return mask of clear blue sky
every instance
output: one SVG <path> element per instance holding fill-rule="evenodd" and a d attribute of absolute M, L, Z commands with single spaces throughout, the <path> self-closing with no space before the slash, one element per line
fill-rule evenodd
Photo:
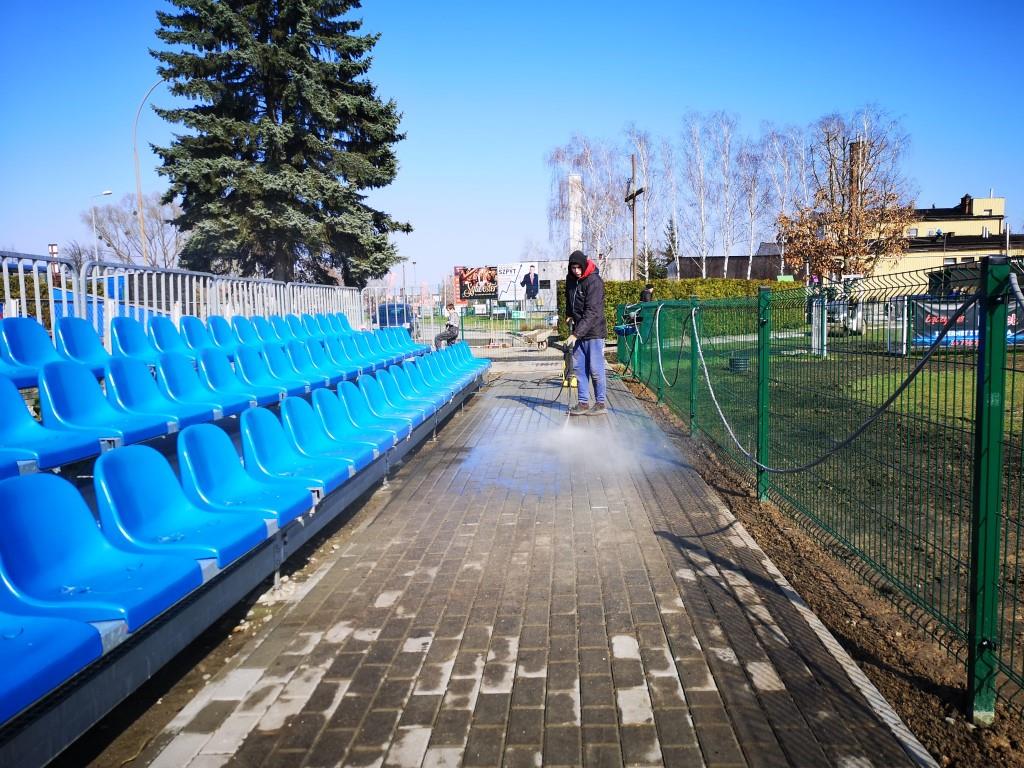
<path fill-rule="evenodd" d="M 981 5 L 958 2 L 865 2 L 841 6 L 819 2 L 685 2 L 662 0 L 626 4 L 601 0 L 525 0 L 508 2 L 366 0 L 360 12 L 367 30 L 381 33 L 370 75 L 383 97 L 397 100 L 408 139 L 397 147 L 402 168 L 395 185 L 375 195 L 373 201 L 417 230 L 397 241 L 402 254 L 417 261 L 417 278 L 435 280 L 455 265 L 517 261 L 527 240 L 546 243 L 550 176 L 543 157 L 576 133 L 615 139 L 630 121 L 653 134 L 675 137 L 687 109 L 734 111 L 747 132 L 756 133 L 762 120 L 803 125 L 823 114 L 876 102 L 901 119 L 913 142 L 904 167 L 918 191 L 918 205 L 953 205 L 963 193 L 1005 195 L 1013 230 L 1024 231 L 1024 98 L 1024 61 L 1019 48 L 1024 6 L 1019 0 L 997 0 Z M 44 4 L 16 0 L 6 5 L 0 39 L 0 248 L 45 254 L 47 242 L 91 241 L 90 229 L 79 220 L 95 193 L 111 188 L 116 198 L 134 191 L 130 130 L 140 98 L 157 78 L 148 48 L 156 45 L 154 10 L 165 7 L 163 0 L 111 0 L 99 3 L 59 0 Z M 140 144 L 168 142 L 172 131 L 147 109 L 139 125 Z M 164 188 L 148 148 L 142 155 L 144 191 Z M 167 105 L 167 93 L 159 87 L 150 101 Z"/>

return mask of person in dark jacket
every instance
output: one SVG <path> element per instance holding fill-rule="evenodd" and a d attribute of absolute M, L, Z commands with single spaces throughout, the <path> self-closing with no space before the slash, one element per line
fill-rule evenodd
<path fill-rule="evenodd" d="M 571 331 L 566 343 L 573 351 L 574 370 L 579 384 L 577 405 L 570 409 L 570 415 L 607 414 L 607 385 L 605 367 L 604 350 L 607 325 L 604 308 L 604 285 L 596 266 L 583 252 L 577 250 L 570 255 L 566 287 L 567 318 Z M 594 405 L 590 407 L 590 392 L 593 384 Z"/>

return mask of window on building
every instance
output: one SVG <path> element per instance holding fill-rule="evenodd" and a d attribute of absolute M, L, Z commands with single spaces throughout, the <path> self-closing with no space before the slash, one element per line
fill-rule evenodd
<path fill-rule="evenodd" d="M 909 228 L 908 231 L 907 236 L 913 238 L 918 236 L 918 228 L 914 227 L 913 228 Z"/>
<path fill-rule="evenodd" d="M 975 261 L 975 257 L 961 257 L 960 262 L 963 263 L 974 263 Z"/>
<path fill-rule="evenodd" d="M 947 257 L 943 259 L 943 265 L 946 266 L 954 265 L 958 262 L 955 257 Z"/>
<path fill-rule="evenodd" d="M 987 226 L 983 226 L 982 229 L 982 237 L 985 238 L 989 237 L 989 229 Z"/>
<path fill-rule="evenodd" d="M 936 232 L 936 230 L 934 229 L 929 229 L 927 232 L 928 237 L 935 236 Z"/>
<path fill-rule="evenodd" d="M 993 210 L 991 209 L 985 209 L 983 213 L 987 216 L 992 216 Z"/>

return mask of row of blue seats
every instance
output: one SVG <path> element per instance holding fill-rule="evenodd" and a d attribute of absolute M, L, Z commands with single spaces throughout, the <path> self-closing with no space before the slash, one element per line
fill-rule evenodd
<path fill-rule="evenodd" d="M 244 411 L 240 418 L 241 462 L 230 437 L 215 424 L 198 424 L 182 429 L 177 441 L 178 477 L 160 452 L 142 445 L 118 448 L 97 458 L 93 472 L 99 523 L 73 484 L 53 474 L 38 474 L 0 480 L 0 512 L 4 533 L 0 540 L 0 724 L 15 716 L 254 549 L 399 443 L 482 374 L 490 363 L 473 358 L 463 343 L 450 349 L 383 369 L 354 383 L 341 382 L 336 393 L 324 388 L 314 391 L 311 400 L 290 396 L 280 402 L 279 416 L 260 406 Z"/>
<path fill-rule="evenodd" d="M 361 360 L 379 366 L 393 363 L 408 356 L 423 354 L 430 348 L 414 342 L 404 328 L 386 328 L 376 332 L 354 332 L 343 315 L 303 315 L 303 319 L 290 315 L 286 317 L 259 318 L 235 317 L 230 326 L 224 317 L 210 317 L 205 324 L 199 317 L 188 316 L 181 318 L 181 332 L 168 317 L 156 316 L 149 319 L 149 335 L 140 321 L 127 317 L 115 317 L 111 323 L 111 348 L 115 357 L 133 357 L 153 366 L 162 353 L 181 354 L 195 361 L 204 350 L 218 350 L 233 360 L 240 347 L 260 347 L 266 344 L 308 346 L 314 358 L 327 358 L 332 362 Z M 48 363 L 68 360 L 87 365 L 96 377 L 103 375 L 111 358 L 93 327 L 81 318 L 61 317 L 56 320 L 55 340 L 35 319 L 16 317 L 0 321 L 0 374 L 12 380 L 20 388 L 36 386 L 39 370 Z"/>
<path fill-rule="evenodd" d="M 286 349 L 269 343 L 260 347 L 239 347 L 234 368 L 223 353 L 210 349 L 201 351 L 197 369 L 189 358 L 173 352 L 158 356 L 154 376 L 146 362 L 130 357 L 110 357 L 104 370 L 105 393 L 87 367 L 75 362 L 51 362 L 43 365 L 38 382 L 42 425 L 28 411 L 14 384 L 0 376 L 0 477 L 47 469 L 98 455 L 104 447 L 126 445 L 175 432 L 191 424 L 214 421 L 260 405 L 271 405 L 287 397 L 356 380 L 358 375 L 380 370 L 384 363 L 367 359 L 317 360 L 311 354 L 318 343 L 291 341 Z M 458 350 L 419 357 L 424 370 L 440 380 L 455 367 L 451 361 L 466 359 Z M 374 384 L 360 380 L 360 386 L 368 390 Z"/>

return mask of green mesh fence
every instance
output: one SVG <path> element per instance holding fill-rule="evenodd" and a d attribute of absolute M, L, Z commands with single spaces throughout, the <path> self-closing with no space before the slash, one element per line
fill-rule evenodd
<path fill-rule="evenodd" d="M 1021 264 L 994 260 L 989 264 L 860 280 L 819 290 L 798 288 L 764 293 L 760 298 L 656 303 L 619 308 L 619 361 L 758 483 L 758 490 L 846 549 L 871 574 L 912 609 L 910 613 L 966 664 L 966 680 L 976 721 L 991 715 L 994 692 L 1020 706 L 1024 687 L 1024 612 L 1020 591 L 1024 460 L 1024 322 L 1007 271 L 1024 276 Z M 984 367 L 978 340 L 986 332 L 989 340 L 1005 335 L 1007 346 L 986 342 L 988 361 Z M 883 408 L 902 385 L 903 391 Z"/>

